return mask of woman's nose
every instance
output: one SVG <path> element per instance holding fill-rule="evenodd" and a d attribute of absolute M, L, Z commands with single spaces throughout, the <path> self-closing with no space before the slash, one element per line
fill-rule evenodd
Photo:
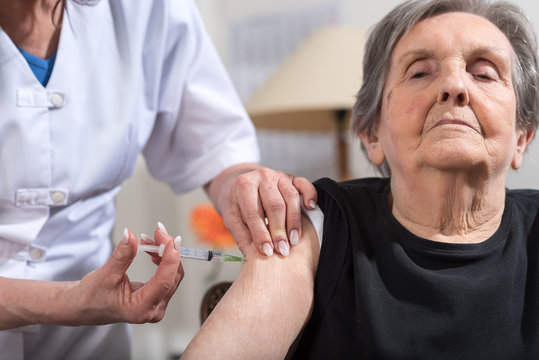
<path fill-rule="evenodd" d="M 456 70 L 448 71 L 442 77 L 440 84 L 437 100 L 439 104 L 450 102 L 457 106 L 464 106 L 468 104 L 469 100 L 469 95 L 467 86 L 462 76 L 457 69 Z"/>

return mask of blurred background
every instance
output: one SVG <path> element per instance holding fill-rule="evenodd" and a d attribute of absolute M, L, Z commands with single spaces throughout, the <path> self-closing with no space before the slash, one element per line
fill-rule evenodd
<path fill-rule="evenodd" d="M 349 111 L 361 82 L 361 52 L 368 29 L 400 1 L 394 0 L 378 0 L 375 4 L 354 0 L 195 0 L 211 37 L 229 73 L 257 128 L 263 165 L 279 169 L 313 180 L 325 176 L 337 179 L 377 176 L 361 153 L 359 141 L 348 132 Z M 159 323 L 133 326 L 133 359 L 170 359 L 179 357 L 200 325 L 200 305 L 205 291 L 218 281 L 233 280 L 239 271 L 240 264 L 218 264 L 184 260 L 185 277 L 169 305 L 165 318 Z M 141 157 L 131 179 L 126 182 L 117 199 L 118 215 L 113 238 L 117 242 L 125 225 L 137 233 L 153 234 L 159 220 L 165 224 L 170 234 L 183 236 L 182 246 L 207 248 L 213 246 L 199 241 L 190 219 L 194 209 L 209 202 L 201 189 L 176 197 L 168 187 L 153 180 L 147 173 L 145 163 Z M 510 174 L 507 186 L 511 188 L 539 188 L 539 145 L 533 143 L 525 158 L 523 168 Z M 131 280 L 146 281 L 154 273 L 155 267 L 146 255 L 140 254 L 129 271 Z M 532 0 L 513 1 L 522 7 L 538 29 L 539 25 L 539 3 Z M 224 246 L 225 252 L 240 254 L 236 249 Z"/>

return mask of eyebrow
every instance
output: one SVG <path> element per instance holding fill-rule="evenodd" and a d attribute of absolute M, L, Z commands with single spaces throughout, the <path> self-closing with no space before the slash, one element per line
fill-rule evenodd
<path fill-rule="evenodd" d="M 416 49 L 410 50 L 405 53 L 398 58 L 396 59 L 397 63 L 401 63 L 406 60 L 410 58 L 418 59 L 423 58 L 430 58 L 435 57 L 435 53 L 433 51 L 426 49 L 418 48 L 420 49 Z"/>
<path fill-rule="evenodd" d="M 511 61 L 511 57 L 508 58 L 505 54 L 505 53 L 502 49 L 498 47 L 483 46 L 478 48 L 477 48 L 472 51 L 468 55 L 468 57 L 476 58 L 478 57 L 482 57 L 486 55 L 491 55 L 495 57 L 496 59 L 509 62 L 510 65 Z M 513 52 L 514 54 L 514 49 Z"/>

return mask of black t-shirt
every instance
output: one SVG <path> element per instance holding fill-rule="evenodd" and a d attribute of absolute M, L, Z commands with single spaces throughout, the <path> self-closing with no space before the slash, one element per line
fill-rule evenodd
<path fill-rule="evenodd" d="M 340 183 L 323 178 L 315 183 L 318 191 L 318 203 L 324 214 L 324 237 L 315 282 L 315 302 L 312 316 L 301 337 L 293 358 L 335 359 L 539 359 L 539 294 L 538 289 L 539 259 L 539 190 L 507 190 L 504 212 L 500 226 L 493 236 L 478 244 L 453 244 L 436 242 L 418 237 L 406 230 L 392 215 L 388 203 L 389 179 L 363 179 Z"/>

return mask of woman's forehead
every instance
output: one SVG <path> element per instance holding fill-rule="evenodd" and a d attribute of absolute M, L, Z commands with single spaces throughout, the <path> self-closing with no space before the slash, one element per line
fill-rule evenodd
<path fill-rule="evenodd" d="M 459 51 L 472 54 L 491 52 L 495 53 L 499 56 L 506 57 L 508 61 L 512 60 L 514 51 L 508 39 L 495 25 L 485 18 L 473 14 L 458 12 L 452 12 L 439 15 L 420 21 L 401 37 L 394 48 L 392 56 L 394 60 L 406 56 L 423 52 L 427 55 L 441 55 L 448 51 Z"/>

